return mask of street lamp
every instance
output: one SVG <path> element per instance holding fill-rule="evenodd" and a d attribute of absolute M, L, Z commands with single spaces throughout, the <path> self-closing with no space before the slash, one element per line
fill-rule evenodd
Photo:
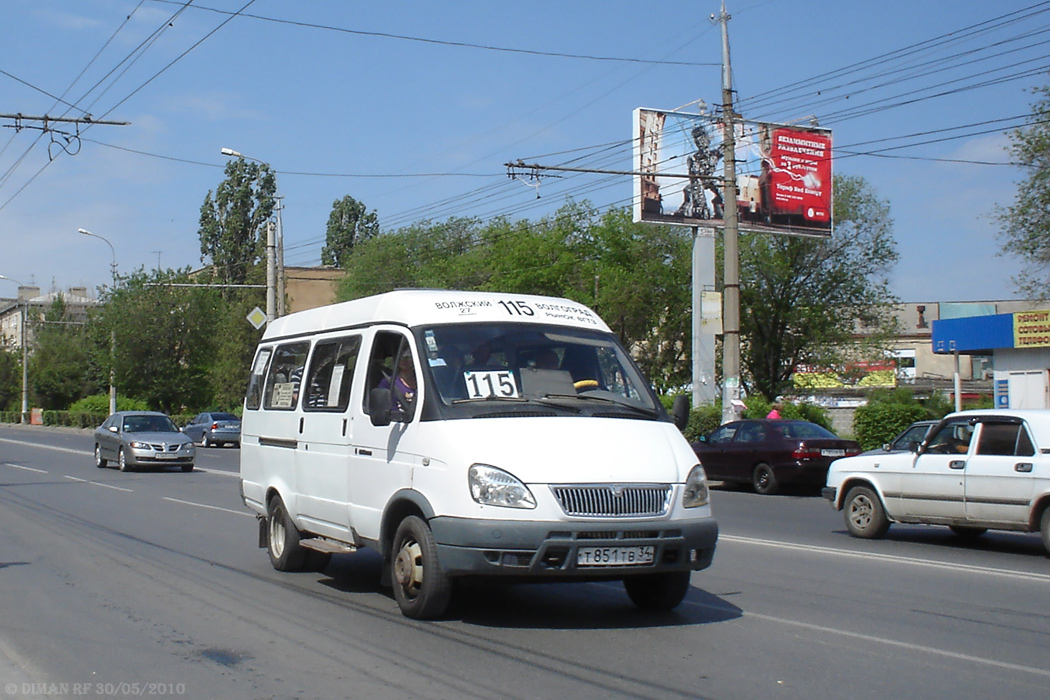
<path fill-rule="evenodd" d="M 22 391 L 20 423 L 24 424 L 28 422 L 28 393 L 27 348 L 27 332 L 26 328 L 28 317 L 28 300 L 19 300 L 22 310 L 20 327 L 21 335 L 22 357 Z M 4 275 L 0 275 L 0 279 L 11 281 L 19 285 L 20 288 L 25 286 L 19 281 Z"/>
<path fill-rule="evenodd" d="M 117 397 L 115 383 L 115 329 L 111 331 L 111 365 L 109 395 L 109 409 L 112 416 L 116 411 Z M 111 290 L 115 290 L 116 282 L 117 265 L 114 247 L 109 240 L 102 236 L 91 232 L 83 228 L 78 228 L 78 233 L 99 239 L 105 242 L 110 248 L 112 257 L 111 266 Z"/>
<path fill-rule="evenodd" d="M 267 323 L 271 322 L 278 316 L 277 309 L 278 286 L 280 286 L 280 299 L 281 311 L 283 316 L 283 299 L 284 295 L 283 286 L 284 271 L 283 258 L 283 230 L 281 216 L 280 196 L 275 190 L 275 198 L 278 202 L 277 209 L 277 223 L 276 241 L 274 227 L 269 222 L 266 227 L 267 241 L 266 245 L 267 263 L 266 307 Z M 221 154 L 225 156 L 251 160 L 268 167 L 268 163 L 259 159 L 245 155 L 233 149 L 226 147 L 221 147 Z M 277 240 L 280 244 L 280 261 L 276 252 Z"/>

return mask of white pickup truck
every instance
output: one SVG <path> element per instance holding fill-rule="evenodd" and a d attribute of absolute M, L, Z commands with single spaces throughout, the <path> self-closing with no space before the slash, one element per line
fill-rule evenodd
<path fill-rule="evenodd" d="M 881 454 L 865 454 L 837 460 L 830 466 L 823 494 L 836 510 L 843 510 L 848 533 L 859 538 L 881 538 L 893 522 L 945 525 L 961 536 L 976 537 L 991 529 L 1041 533 L 1044 546 L 1050 553 L 1050 410 L 994 410 L 965 411 L 950 414 L 929 432 L 916 451 Z"/>

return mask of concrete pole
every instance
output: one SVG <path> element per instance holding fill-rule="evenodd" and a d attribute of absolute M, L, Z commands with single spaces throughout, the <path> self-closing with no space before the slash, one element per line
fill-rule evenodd
<path fill-rule="evenodd" d="M 960 356 L 958 349 L 953 352 L 954 358 L 954 370 L 953 379 L 954 397 L 955 411 L 962 411 L 961 390 Z"/>
<path fill-rule="evenodd" d="M 29 423 L 28 408 L 28 379 L 27 346 L 28 298 L 22 301 L 21 335 L 22 357 L 22 385 L 21 408 L 20 423 L 25 424 Z"/>
<path fill-rule="evenodd" d="M 266 225 L 266 249 L 267 265 L 266 270 L 267 274 L 266 291 L 266 308 L 267 322 L 270 323 L 276 318 L 275 299 L 276 260 L 275 243 L 275 223 L 269 220 Z"/>
<path fill-rule="evenodd" d="M 283 207 L 283 198 L 276 194 L 277 208 L 277 252 L 276 275 L 277 282 L 276 299 L 276 308 L 278 317 L 286 315 L 286 282 L 284 262 L 283 229 L 282 213 Z"/>
<path fill-rule="evenodd" d="M 717 19 L 721 23 L 723 58 L 723 84 L 722 88 L 724 128 L 723 139 L 723 154 L 724 176 L 723 190 L 724 220 L 724 298 L 723 339 L 723 396 L 722 417 L 723 423 L 738 419 L 741 414 L 737 406 L 740 399 L 740 324 L 739 301 L 739 234 L 738 225 L 735 157 L 735 140 L 732 85 L 728 36 L 728 16 L 723 0 L 721 12 Z"/>

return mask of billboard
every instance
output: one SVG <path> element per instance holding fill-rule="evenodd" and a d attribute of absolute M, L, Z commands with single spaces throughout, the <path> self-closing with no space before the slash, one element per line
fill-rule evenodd
<path fill-rule="evenodd" d="M 832 141 L 830 129 L 742 121 L 734 123 L 739 230 L 825 237 L 832 235 Z M 634 220 L 655 223 L 712 227 L 724 227 L 723 196 L 723 122 L 716 116 L 644 109 L 634 110 Z"/>

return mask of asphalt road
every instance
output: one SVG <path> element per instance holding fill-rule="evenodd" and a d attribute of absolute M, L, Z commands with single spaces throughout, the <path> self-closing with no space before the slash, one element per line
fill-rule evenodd
<path fill-rule="evenodd" d="M 693 575 L 693 589 L 676 612 L 655 616 L 635 610 L 619 584 L 485 585 L 462 590 L 448 620 L 421 623 L 402 617 L 389 591 L 379 587 L 378 557 L 370 553 L 337 556 L 323 573 L 284 574 L 274 571 L 257 543 L 255 520 L 239 503 L 236 449 L 198 449 L 198 470 L 127 473 L 93 467 L 91 433 L 0 425 L 0 699 L 58 697 L 319 698 L 671 698 L 743 699 L 766 698 L 975 698 L 1046 699 L 1050 685 L 1050 563 L 1036 534 L 992 533 L 965 545 L 944 528 L 894 527 L 884 541 L 860 541 L 846 536 L 840 515 L 817 496 L 774 496 L 716 490 L 712 497 L 722 533 L 712 568 Z"/>

